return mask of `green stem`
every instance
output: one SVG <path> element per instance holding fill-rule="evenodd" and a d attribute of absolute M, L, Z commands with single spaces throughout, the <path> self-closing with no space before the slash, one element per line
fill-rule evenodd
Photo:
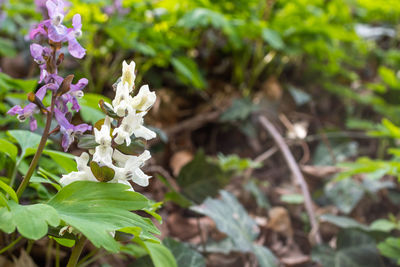
<path fill-rule="evenodd" d="M 76 266 L 82 251 L 87 239 L 85 236 L 82 236 L 75 245 L 73 249 L 67 265 L 67 267 L 74 267 Z"/>
<path fill-rule="evenodd" d="M 11 248 L 22 239 L 22 236 L 20 236 L 8 245 L 0 250 L 0 254 L 4 253 L 6 251 Z"/>
<path fill-rule="evenodd" d="M 15 182 L 16 177 L 19 166 L 21 163 L 24 157 L 24 154 L 22 154 L 18 159 L 15 164 L 14 167 L 11 177 L 10 183 L 10 187 L 13 187 Z"/>
<path fill-rule="evenodd" d="M 46 114 L 47 116 L 46 123 L 43 134 L 36 152 L 32 160 L 28 170 L 22 182 L 18 188 L 16 193 L 18 197 L 19 199 L 26 188 L 29 183 L 29 181 L 34 172 L 35 169 L 38 163 L 42 153 L 45 147 L 49 134 L 52 119 L 53 115 L 55 101 L 55 97 L 53 93 L 50 110 Z"/>

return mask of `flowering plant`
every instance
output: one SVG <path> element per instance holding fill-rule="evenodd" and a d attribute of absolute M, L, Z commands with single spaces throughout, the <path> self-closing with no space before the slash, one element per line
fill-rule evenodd
<path fill-rule="evenodd" d="M 146 141 L 155 137 L 156 133 L 144 126 L 144 117 L 156 100 L 156 95 L 146 84 L 136 91 L 135 82 L 135 64 L 132 60 L 129 65 L 124 61 L 122 67 L 122 75 L 115 84 L 115 97 L 111 103 L 100 101 L 99 105 L 106 115 L 92 127 L 86 123 L 72 124 L 73 113 L 80 110 L 78 99 L 84 96 L 83 90 L 88 83 L 87 78 L 82 78 L 73 84 L 74 74 L 63 77 L 59 74 L 58 69 L 63 61 L 67 52 L 73 57 L 79 59 L 85 56 L 85 50 L 76 39 L 82 35 L 81 15 L 77 14 L 72 17 L 72 27 L 69 28 L 63 24 L 66 4 L 63 0 L 49 0 L 36 2 L 42 8 L 46 7 L 48 16 L 28 34 L 33 42 L 29 51 L 40 69 L 39 83 L 43 85 L 35 92 L 28 93 L 29 104 L 23 107 L 16 105 L 9 110 L 8 114 L 17 116 L 18 120 L 22 122 L 28 119 L 31 132 L 22 131 L 9 131 L 9 133 L 20 146 L 22 153 L 18 156 L 18 148 L 9 141 L 1 139 L 0 143 L 11 149 L 8 155 L 16 163 L 8 185 L 0 180 L 0 188 L 6 193 L 0 192 L 0 230 L 10 235 L 6 240 L 12 241 L 0 249 L 0 254 L 6 251 L 10 251 L 25 238 L 31 240 L 37 240 L 45 236 L 64 246 L 74 246 L 66 266 L 75 266 L 87 240 L 91 241 L 96 247 L 101 247 L 111 252 L 122 251 L 132 255 L 138 255 L 129 244 L 133 242 L 143 247 L 151 257 L 156 266 L 176 266 L 173 256 L 154 235 L 160 233 L 151 220 L 131 211 L 143 211 L 161 222 L 161 218 L 155 211 L 160 205 L 149 200 L 142 195 L 134 191 L 131 182 L 141 186 L 148 186 L 150 177 L 140 169 L 151 157 L 150 153 L 145 147 Z M 75 157 L 76 169 L 62 175 L 61 179 L 44 180 L 58 190 L 47 201 L 36 204 L 23 205 L 19 204 L 28 185 L 31 186 L 33 177 L 38 181 L 39 174 L 47 178 L 37 167 L 42 154 L 62 156 L 61 162 L 70 158 L 69 154 L 45 149 L 48 139 L 57 133 L 61 134 L 61 145 L 64 151 L 68 151 L 73 142 L 78 139 L 78 147 L 88 150 Z M 28 148 L 37 148 L 27 170 L 23 172 L 23 179 L 16 191 L 13 189 L 19 165 L 29 156 Z M 39 127 L 35 116 L 40 113 L 46 116 L 46 122 L 40 140 L 35 147 L 35 141 L 38 136 L 33 133 Z"/>

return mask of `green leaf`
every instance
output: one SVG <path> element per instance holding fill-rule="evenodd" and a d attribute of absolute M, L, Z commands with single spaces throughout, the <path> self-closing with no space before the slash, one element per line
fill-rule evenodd
<path fill-rule="evenodd" d="M 278 32 L 274 30 L 266 28 L 265 27 L 262 31 L 262 38 L 273 48 L 277 50 L 280 50 L 284 48 L 285 46 L 285 45 Z"/>
<path fill-rule="evenodd" d="M 384 219 L 377 219 L 379 220 L 375 220 L 370 226 L 370 229 L 374 231 L 388 232 L 386 233 L 388 233 L 397 228 L 397 224 L 391 221 Z"/>
<path fill-rule="evenodd" d="M 71 154 L 66 153 L 58 151 L 50 150 L 45 150 L 44 149 L 43 154 L 50 156 L 50 158 L 60 166 L 67 172 L 65 173 L 69 173 L 77 170 L 76 165 L 74 158 L 75 157 Z"/>
<path fill-rule="evenodd" d="M 199 253 L 191 248 L 188 244 L 181 242 L 175 240 L 171 238 L 166 238 L 163 240 L 163 244 L 171 251 L 177 262 L 177 266 L 180 267 L 188 267 L 186 266 L 195 267 L 204 267 L 206 266 L 206 262 L 203 256 Z"/>
<path fill-rule="evenodd" d="M 187 57 L 177 57 L 171 59 L 171 63 L 175 70 L 179 75 L 179 78 L 186 84 L 191 84 L 195 87 L 199 89 L 201 89 L 205 88 L 206 84 L 206 83 L 202 75 L 199 70 L 196 62 L 191 59 Z"/>
<path fill-rule="evenodd" d="M 137 192 L 127 191 L 129 186 L 121 184 L 92 182 L 86 181 L 79 181 L 68 185 L 60 190 L 47 204 L 53 207 L 58 213 L 61 219 L 67 224 L 80 231 L 84 235 L 97 247 L 102 247 L 112 252 L 117 252 L 121 246 L 113 238 L 109 233 L 125 227 L 135 227 L 139 228 L 140 238 L 149 239 L 155 239 L 151 233 L 159 234 L 159 231 L 150 220 L 129 211 L 144 209 L 149 207 L 149 200 Z"/>
<path fill-rule="evenodd" d="M 258 245 L 254 245 L 253 247 L 253 251 L 257 258 L 259 265 L 259 267 L 277 267 L 278 265 L 278 261 L 274 255 L 272 254 L 270 250 L 265 247 Z"/>
<path fill-rule="evenodd" d="M 382 242 L 378 244 L 378 248 L 381 254 L 386 257 L 396 260 L 397 264 L 400 264 L 400 238 L 389 237 Z"/>
<path fill-rule="evenodd" d="M 2 72 L 0 72 L 0 92 L 9 92 L 12 90 L 21 90 L 25 92 L 29 92 L 34 91 L 37 85 L 37 80 L 34 79 L 28 80 L 17 79 L 13 78 L 6 74 Z"/>
<path fill-rule="evenodd" d="M 13 201 L 9 199 L 8 204 L 10 208 L 10 211 L 5 208 L 0 209 L 0 217 L 2 218 L 0 221 L 0 229 L 7 233 L 11 233 L 17 228 L 18 232 L 23 236 L 29 239 L 37 240 L 41 238 L 47 234 L 48 230 L 48 225 L 54 226 L 58 226 L 60 220 L 59 216 L 54 208 L 48 205 L 44 204 L 24 205 L 20 205 Z"/>
<path fill-rule="evenodd" d="M 18 148 L 12 143 L 4 139 L 0 139 L 0 152 L 4 153 L 8 156 L 15 162 L 18 154 Z"/>
<path fill-rule="evenodd" d="M 247 169 L 252 168 L 258 168 L 262 166 L 260 163 L 255 162 L 248 158 L 240 158 L 238 155 L 234 154 L 230 155 L 226 155 L 226 156 L 219 152 L 218 157 L 218 162 L 223 171 L 232 171 L 241 172 Z"/>
<path fill-rule="evenodd" d="M 177 267 L 177 264 L 175 259 L 171 252 L 164 245 L 148 241 L 144 241 L 144 243 L 155 267 Z"/>
<path fill-rule="evenodd" d="M 217 29 L 220 29 L 228 26 L 228 22 L 222 14 L 206 8 L 196 8 L 186 13 L 179 21 L 177 25 L 187 28 L 194 28 L 207 27 L 211 26 Z"/>
<path fill-rule="evenodd" d="M 335 250 L 326 246 L 317 246 L 312 249 L 312 259 L 327 267 L 380 267 L 384 265 L 381 260 L 373 238 L 364 233 L 357 230 L 343 230 L 338 234 L 337 245 L 337 249 Z"/>
<path fill-rule="evenodd" d="M 189 199 L 194 201 L 200 204 L 207 196 L 215 196 L 218 192 L 218 190 L 224 186 L 228 182 L 229 176 L 228 178 L 218 165 L 208 162 L 203 152 L 199 151 L 195 156 L 194 159 L 183 167 L 178 175 L 177 182 L 182 189 L 182 194 Z"/>
<path fill-rule="evenodd" d="M 242 251 L 247 252 L 251 252 L 253 247 L 253 242 L 259 233 L 259 229 L 253 219 L 251 218 L 243 207 L 234 196 L 226 191 L 222 190 L 220 192 L 222 200 L 207 198 L 201 205 L 190 208 L 197 212 L 208 216 L 215 221 L 218 230 L 228 235 L 233 241 L 236 247 Z"/>
<path fill-rule="evenodd" d="M 60 238 L 52 236 L 50 236 L 48 237 L 54 239 L 57 243 L 63 246 L 71 248 L 75 245 L 75 240 L 64 238 Z"/>
<path fill-rule="evenodd" d="M 286 194 L 281 196 L 281 201 L 291 204 L 302 204 L 304 202 L 304 198 L 303 195 L 299 194 Z"/>
<path fill-rule="evenodd" d="M 29 131 L 23 130 L 10 130 L 6 132 L 16 140 L 19 145 L 20 146 L 22 151 L 21 154 L 24 155 L 29 148 L 36 149 L 38 145 L 40 142 L 41 136 L 35 133 Z"/>
<path fill-rule="evenodd" d="M 15 191 L 8 185 L 2 181 L 0 179 L 0 188 L 4 190 L 16 203 L 20 202 L 18 200 L 18 198 Z"/>
<path fill-rule="evenodd" d="M 104 119 L 104 114 L 100 107 L 98 105 L 99 101 L 103 99 L 105 101 L 111 104 L 111 100 L 102 95 L 87 93 L 84 97 L 78 100 L 81 107 L 80 114 L 82 116 L 83 120 L 92 124 L 94 124 L 101 119 Z"/>
<path fill-rule="evenodd" d="M 3 38 L 0 38 L 0 55 L 3 56 L 9 57 L 13 57 L 16 55 L 16 51 L 14 47 L 14 43 L 11 40 Z"/>
<path fill-rule="evenodd" d="M 400 89 L 400 81 L 396 76 L 396 75 L 395 71 L 386 67 L 382 66 L 380 66 L 378 70 L 379 75 L 385 84 L 392 88 L 393 89 Z"/>

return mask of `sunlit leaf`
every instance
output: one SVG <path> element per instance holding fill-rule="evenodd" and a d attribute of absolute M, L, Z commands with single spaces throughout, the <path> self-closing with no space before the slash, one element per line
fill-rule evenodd
<path fill-rule="evenodd" d="M 110 233 L 119 229 L 126 227 L 138 227 L 140 232 L 140 237 L 154 239 L 152 233 L 159 234 L 158 230 L 149 219 L 140 216 L 129 211 L 140 210 L 149 206 L 149 201 L 141 194 L 134 192 L 128 191 L 129 186 L 121 184 L 80 181 L 68 185 L 60 190 L 47 204 L 53 207 L 58 213 L 61 219 L 74 228 L 81 232 L 97 247 L 103 247 L 112 252 L 117 252 L 121 246 L 113 238 Z"/>
<path fill-rule="evenodd" d="M 29 239 L 37 240 L 41 238 L 47 234 L 48 229 L 48 225 L 55 226 L 59 224 L 60 220 L 59 216 L 57 212 L 54 208 L 50 206 L 45 204 L 23 205 L 18 204 L 12 200 L 8 201 L 10 211 L 5 208 L 0 208 L 0 229 L 7 233 L 11 233 L 17 228 L 18 232 L 23 236 Z"/>

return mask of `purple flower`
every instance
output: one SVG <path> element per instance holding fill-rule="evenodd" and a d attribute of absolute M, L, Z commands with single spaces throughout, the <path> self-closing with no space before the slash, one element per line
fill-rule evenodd
<path fill-rule="evenodd" d="M 46 69 L 46 59 L 44 58 L 47 58 L 51 56 L 51 50 L 47 47 L 42 47 L 41 45 L 37 44 L 33 43 L 35 44 L 31 44 L 30 49 L 31 54 L 34 59 L 35 62 L 39 64 L 40 74 L 40 78 L 39 83 L 41 83 L 47 78 L 48 74 L 47 70 Z"/>
<path fill-rule="evenodd" d="M 64 149 L 64 151 L 67 151 L 70 144 L 74 141 L 75 135 L 84 133 L 84 132 L 92 129 L 93 128 L 89 125 L 84 123 L 75 126 L 70 123 L 66 116 L 70 115 L 70 113 L 65 113 L 61 112 L 58 108 L 55 108 L 54 111 L 55 117 L 60 127 L 60 131 L 62 135 L 62 146 Z"/>
<path fill-rule="evenodd" d="M 62 22 L 64 18 L 64 12 L 65 4 L 63 0 L 47 0 L 46 5 L 50 19 L 42 21 L 37 27 L 30 31 L 29 38 L 33 40 L 39 35 L 44 36 L 54 42 L 68 42 L 68 50 L 73 57 L 78 58 L 83 58 L 86 52 L 84 48 L 80 45 L 76 39 L 82 35 L 82 28 L 81 17 L 78 13 L 74 15 L 72 21 L 72 28 L 68 28 L 63 25 Z"/>
<path fill-rule="evenodd" d="M 72 29 L 68 29 L 68 33 L 67 37 L 68 41 L 68 49 L 71 55 L 75 57 L 76 58 L 83 58 L 85 54 L 85 49 L 80 45 L 76 39 L 77 38 L 78 38 L 83 35 L 82 34 L 81 28 L 82 28 L 81 18 L 80 14 L 75 14 L 72 20 L 72 24 L 73 28 Z"/>
<path fill-rule="evenodd" d="M 39 35 L 47 36 L 47 32 L 46 29 L 50 23 L 50 20 L 46 20 L 44 21 L 39 23 L 36 27 L 37 28 L 32 29 L 29 34 L 29 38 L 32 40 L 36 40 L 34 39 Z"/>
<path fill-rule="evenodd" d="M 69 91 L 61 96 L 57 105 L 60 110 L 66 110 L 68 109 L 67 105 L 68 103 L 72 103 L 72 110 L 78 111 L 80 110 L 80 106 L 78 102 L 79 98 L 83 97 L 84 94 L 82 90 L 87 86 L 88 82 L 89 81 L 85 78 L 81 78 L 75 85 L 71 83 Z"/>
<path fill-rule="evenodd" d="M 38 107 L 34 103 L 30 103 L 23 108 L 22 108 L 18 105 L 15 106 L 10 109 L 7 113 L 7 114 L 12 115 L 17 115 L 18 120 L 22 122 L 26 120 L 29 116 L 30 120 L 30 127 L 31 131 L 35 131 L 37 128 L 37 124 L 36 119 L 32 116 L 39 111 Z M 53 84 L 51 84 L 43 86 L 37 91 L 36 96 L 42 101 L 47 91 L 47 89 Z"/>

